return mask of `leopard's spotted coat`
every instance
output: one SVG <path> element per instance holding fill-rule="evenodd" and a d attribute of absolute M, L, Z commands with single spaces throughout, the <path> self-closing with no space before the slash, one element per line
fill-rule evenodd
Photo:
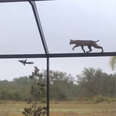
<path fill-rule="evenodd" d="M 100 46 L 96 43 L 100 40 L 95 41 L 91 40 L 70 40 L 70 45 L 73 44 L 74 44 L 73 49 L 72 47 L 73 51 L 76 47 L 82 46 L 81 47 L 84 53 L 88 53 L 92 51 L 92 47 L 103 50 L 100 52 L 104 52 L 103 47 Z M 84 46 L 87 46 L 89 50 L 90 51 L 85 51 Z"/>

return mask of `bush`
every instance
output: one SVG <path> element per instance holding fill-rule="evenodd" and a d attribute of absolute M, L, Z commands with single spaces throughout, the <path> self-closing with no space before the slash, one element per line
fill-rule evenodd
<path fill-rule="evenodd" d="M 94 103 L 100 103 L 105 101 L 105 97 L 101 95 L 97 95 L 99 96 L 95 96 L 93 99 Z"/>
<path fill-rule="evenodd" d="M 106 102 L 109 103 L 116 102 L 116 98 L 108 97 L 100 95 L 97 95 L 99 96 L 95 96 L 93 99 L 93 102 L 96 103 Z"/>

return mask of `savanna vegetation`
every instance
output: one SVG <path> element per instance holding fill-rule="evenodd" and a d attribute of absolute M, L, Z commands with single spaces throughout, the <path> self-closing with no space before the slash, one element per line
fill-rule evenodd
<path fill-rule="evenodd" d="M 85 68 L 82 72 L 81 74 L 77 75 L 74 77 L 64 72 L 56 71 L 50 71 L 50 90 L 51 110 L 51 116 L 99 116 L 115 116 L 116 114 L 116 74 L 108 74 L 99 69 L 89 68 Z M 17 78 L 11 81 L 3 80 L 5 81 L 0 81 L 0 116 L 42 116 L 38 114 L 40 114 L 44 115 L 46 112 L 46 104 L 45 106 L 46 98 L 46 71 L 40 72 L 38 68 L 36 66 L 35 68 L 31 75 L 24 77 Z M 37 115 L 34 114 L 36 113 Z"/>
<path fill-rule="evenodd" d="M 53 101 L 63 101 L 70 100 L 87 99 L 91 98 L 94 99 L 101 98 L 103 99 L 112 98 L 112 101 L 115 97 L 116 99 L 116 74 L 108 74 L 103 72 L 102 70 L 98 69 L 89 68 L 85 68 L 82 73 L 83 74 L 78 75 L 75 77 L 73 77 L 69 74 L 63 72 L 55 71 L 50 71 L 50 99 Z M 33 75 L 33 74 L 26 77 L 22 77 L 14 79 L 13 81 L 9 81 L 5 80 L 4 81 L 0 81 L 0 100 L 9 100 L 20 101 L 24 101 L 28 98 L 30 98 L 32 97 L 30 91 L 32 89 L 32 85 L 36 85 L 33 83 L 38 80 L 37 79 L 36 77 L 33 81 L 33 79 L 31 79 Z M 39 82 L 38 82 L 46 84 L 46 71 L 44 71 L 40 73 L 41 77 L 39 77 Z M 44 97 L 45 99 L 45 92 L 44 89 L 42 93 L 41 91 L 41 101 Z M 37 93 L 39 91 L 36 91 L 34 96 L 38 95 L 36 98 L 36 99 L 40 99 L 40 97 Z M 35 90 L 39 89 L 37 87 L 33 86 Z M 75 79 L 76 77 L 76 81 Z"/>

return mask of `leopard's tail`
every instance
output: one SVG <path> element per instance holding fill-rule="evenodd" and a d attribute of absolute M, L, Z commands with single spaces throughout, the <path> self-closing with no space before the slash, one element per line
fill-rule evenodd
<path fill-rule="evenodd" d="M 99 42 L 101 40 L 98 40 L 94 42 Z"/>

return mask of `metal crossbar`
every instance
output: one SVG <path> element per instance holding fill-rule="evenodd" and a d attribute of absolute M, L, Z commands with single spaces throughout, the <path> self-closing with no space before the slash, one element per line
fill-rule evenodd
<path fill-rule="evenodd" d="M 13 2 L 22 2 L 35 1 L 52 1 L 50 0 L 0 0 L 0 3 Z"/>
<path fill-rule="evenodd" d="M 5 59 L 20 58 L 47 58 L 49 55 L 49 58 L 59 58 L 74 57 L 103 57 L 112 56 L 116 56 L 116 52 L 106 52 L 102 53 L 84 53 L 86 54 L 82 53 L 49 53 L 48 56 L 45 54 L 0 54 L 0 59 Z"/>

